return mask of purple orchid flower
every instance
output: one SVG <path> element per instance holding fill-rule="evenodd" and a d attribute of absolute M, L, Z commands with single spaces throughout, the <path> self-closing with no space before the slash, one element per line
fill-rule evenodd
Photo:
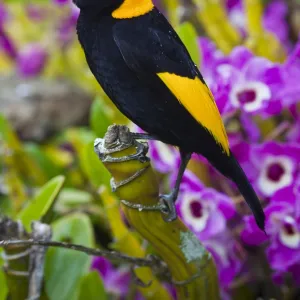
<path fill-rule="evenodd" d="M 201 38 L 199 42 L 203 57 L 203 62 L 201 69 L 205 79 L 215 97 L 219 109 L 222 115 L 226 115 L 238 110 L 245 114 L 252 115 L 259 115 L 264 118 L 280 114 L 283 108 L 288 108 L 299 101 L 300 87 L 297 81 L 300 76 L 300 40 L 284 64 L 276 64 L 265 58 L 254 56 L 249 50 L 242 46 L 235 47 L 229 56 L 226 57 L 217 50 L 212 42 Z"/>
<path fill-rule="evenodd" d="M 159 171 L 161 173 L 169 173 L 174 170 L 177 166 L 179 161 L 179 157 L 180 157 L 178 150 L 174 147 L 170 146 L 158 141 L 149 141 L 149 154 L 152 159 L 152 163 L 154 164 L 155 169 Z"/>
<path fill-rule="evenodd" d="M 3 50 L 6 55 L 12 59 L 15 59 L 17 55 L 16 49 L 14 44 L 12 40 L 6 32 L 5 27 L 5 23 L 8 19 L 9 18 L 9 14 L 4 4 L 0 3 L 0 51 Z"/>
<path fill-rule="evenodd" d="M 178 214 L 186 225 L 198 236 L 201 241 L 207 240 L 225 230 L 227 220 L 231 219 L 235 214 L 235 208 L 231 199 L 225 195 L 218 192 L 210 188 L 204 188 L 198 179 L 199 183 L 197 187 L 194 177 L 193 181 L 188 190 L 188 184 L 186 181 L 179 196 L 177 207 L 178 211 Z"/>
<path fill-rule="evenodd" d="M 124 267 L 114 268 L 112 264 L 106 259 L 102 257 L 95 257 L 92 262 L 91 269 L 99 272 L 102 278 L 106 291 L 115 297 L 112 299 L 118 299 L 125 300 L 128 293 L 130 285 L 131 275 L 128 268 Z M 176 291 L 173 285 L 169 284 L 165 284 L 166 289 L 168 290 L 173 297 L 173 299 L 177 299 L 176 296 Z M 134 298 L 136 300 L 142 300 L 144 299 L 143 295 L 139 292 L 137 292 Z"/>
<path fill-rule="evenodd" d="M 79 12 L 80 12 L 79 8 L 72 3 L 70 7 L 70 9 L 69 13 L 60 20 L 57 27 L 57 33 L 58 39 L 64 49 L 65 48 L 75 39 L 74 29 L 76 26 L 77 21 L 79 16 Z"/>
<path fill-rule="evenodd" d="M 227 1 L 227 8 L 228 16 L 230 21 L 233 25 L 240 33 L 244 38 L 247 36 L 247 24 L 242 2 L 241 0 L 237 0 L 233 1 L 229 0 L 231 1 Z"/>
<path fill-rule="evenodd" d="M 99 272 L 103 280 L 106 291 L 116 296 L 126 295 L 128 291 L 129 284 L 130 278 L 130 274 L 127 268 L 121 268 L 115 269 L 112 265 L 108 260 L 102 257 L 95 257 L 92 263 L 91 269 L 96 270 Z"/>
<path fill-rule="evenodd" d="M 269 3 L 266 8 L 264 12 L 263 19 L 263 25 L 266 30 L 274 34 L 278 39 L 281 43 L 289 48 L 288 33 L 288 24 L 286 20 L 288 9 L 287 5 L 284 1 L 280 0 L 276 0 Z M 229 18 L 232 24 L 239 30 L 243 37 L 247 37 L 247 22 L 244 9 L 243 2 L 240 0 L 227 0 L 227 9 Z"/>
<path fill-rule="evenodd" d="M 231 150 L 247 175 L 248 179 L 253 184 L 257 178 L 257 174 L 258 172 L 256 168 L 254 166 L 252 161 L 251 160 L 251 155 L 252 147 L 249 143 L 245 142 L 241 139 L 239 142 L 232 146 Z"/>
<path fill-rule="evenodd" d="M 292 278 L 294 279 L 294 283 L 298 286 L 300 285 L 300 263 L 296 264 L 295 264 L 288 268 L 287 271 L 275 271 L 275 272 L 272 277 L 274 282 L 279 285 L 283 285 L 285 282 L 285 278 L 288 273 L 291 274 Z"/>
<path fill-rule="evenodd" d="M 207 84 L 212 91 L 216 100 L 217 105 L 222 115 L 225 106 L 228 101 L 228 95 L 231 85 L 230 78 L 224 76 L 224 78 L 218 77 L 220 78 L 216 79 L 216 68 L 220 65 L 226 65 L 228 62 L 228 58 L 224 56 L 224 55 L 221 51 L 217 49 L 213 42 L 206 38 L 199 38 L 199 46 L 201 50 L 202 60 L 201 67 L 200 69 L 204 77 Z"/>
<path fill-rule="evenodd" d="M 54 4 L 61 6 L 63 6 L 68 4 L 72 1 L 70 0 L 52 0 Z"/>
<path fill-rule="evenodd" d="M 289 107 L 293 104 L 298 102 L 300 90 L 299 84 L 296 82 L 300 75 L 299 59 L 300 47 L 300 42 L 283 65 L 276 64 L 264 58 L 255 56 L 247 49 L 241 46 L 234 48 L 231 54 L 227 58 L 223 55 L 215 48 L 213 44 L 205 39 L 200 39 L 200 46 L 203 56 L 203 63 L 201 70 L 215 97 L 218 106 L 222 115 L 238 110 L 245 113 L 254 115 L 259 113 L 261 117 L 266 118 L 280 113 L 284 107 Z M 279 28 L 283 30 L 280 34 L 280 40 L 287 40 L 287 34 L 285 17 L 287 9 L 285 4 L 281 1 L 273 1 L 267 8 L 265 14 L 265 23 L 272 24 L 274 30 Z M 235 7 L 242 9 L 241 0 L 230 6 L 230 11 Z M 255 131 L 255 124 L 248 119 L 250 125 L 251 133 Z M 251 141 L 252 142 L 257 140 L 257 133 Z M 286 26 L 278 26 L 283 23 Z M 243 14 L 243 20 L 245 20 L 244 13 Z"/>
<path fill-rule="evenodd" d="M 244 251 L 241 245 L 235 240 L 231 236 L 230 231 L 223 231 L 222 233 L 212 239 L 207 240 L 203 242 L 208 251 L 212 254 L 216 264 L 219 275 L 219 279 L 221 286 L 224 290 L 225 293 L 228 289 L 236 276 L 239 274 L 242 268 L 242 263 L 241 259 L 244 255 L 243 253 Z"/>
<path fill-rule="evenodd" d="M 0 49 L 1 51 L 1 47 L 7 55 L 8 56 L 13 59 L 15 59 L 17 55 L 17 52 L 14 44 L 12 40 L 7 34 L 1 26 L 0 24 Z"/>
<path fill-rule="evenodd" d="M 278 98 L 282 100 L 282 104 L 286 107 L 290 107 L 290 106 L 299 102 L 300 87 L 298 83 L 298 79 L 300 75 L 300 39 L 286 61 L 282 66 L 281 74 L 283 83 L 281 87 L 278 91 Z"/>
<path fill-rule="evenodd" d="M 296 114 L 294 117 L 293 123 L 291 124 L 290 125 L 289 129 L 286 134 L 285 138 L 286 140 L 286 142 L 298 143 L 299 145 L 300 141 L 300 120 L 296 112 Z M 298 107 L 295 107 L 295 111 L 297 108 Z"/>
<path fill-rule="evenodd" d="M 187 170 L 184 176 L 181 190 L 177 204 L 177 208 L 178 214 L 185 224 L 192 230 L 214 257 L 217 266 L 222 287 L 228 287 L 239 271 L 241 267 L 241 261 L 237 259 L 236 254 L 233 250 L 237 244 L 230 236 L 226 229 L 226 223 L 234 217 L 236 213 L 234 205 L 232 201 L 229 197 L 210 188 L 206 188 L 199 179 L 191 172 Z"/>
<path fill-rule="evenodd" d="M 229 57 L 230 59 L 230 64 L 226 66 L 220 66 L 217 71 L 219 76 L 224 77 L 224 74 L 231 79 L 231 87 L 229 93 L 229 98 L 227 104 L 226 110 L 238 109 L 249 114 L 258 113 L 265 117 L 271 115 L 276 114 L 281 111 L 281 104 L 276 95 L 277 90 L 282 82 L 280 70 L 280 67 L 264 58 L 253 56 L 249 50 L 241 46 L 235 48 Z"/>
<path fill-rule="evenodd" d="M 291 186 L 295 181 L 297 175 L 298 163 L 300 156 L 300 146 L 294 143 L 284 144 L 273 142 L 268 142 L 264 144 L 253 146 L 251 150 L 250 159 L 252 161 L 253 165 L 257 172 L 255 185 L 262 194 L 267 197 L 273 196 L 276 192 L 285 187 Z M 256 173 L 254 169 L 252 173 Z"/>
<path fill-rule="evenodd" d="M 292 187 L 287 187 L 274 194 L 269 205 L 265 208 L 266 220 L 266 231 L 270 239 L 270 244 L 267 248 L 267 256 L 270 264 L 273 269 L 280 273 L 287 272 L 293 267 L 295 271 L 298 267 L 300 259 L 300 194 L 295 192 Z M 242 239 L 245 243 L 253 245 L 258 245 L 268 240 L 268 237 L 256 228 L 253 216 L 246 216 L 245 219 L 246 226 L 242 234 Z"/>
<path fill-rule="evenodd" d="M 271 115 L 278 114 L 282 108 L 281 100 L 277 97 L 277 93 L 282 87 L 283 80 L 280 65 L 276 64 L 262 57 L 255 57 L 249 50 L 242 46 L 235 47 L 229 57 L 225 57 L 217 51 L 211 43 L 201 39 L 200 42 L 201 49 L 203 53 L 204 61 L 210 61 L 204 64 L 201 69 L 203 73 L 207 83 L 210 87 L 214 95 L 221 114 L 229 113 L 235 110 L 239 110 L 248 114 L 253 114 L 260 113 L 263 117 L 267 117 Z"/>
<path fill-rule="evenodd" d="M 249 114 L 245 113 L 241 113 L 240 116 L 240 120 L 243 130 L 244 128 L 244 133 L 246 136 L 246 138 L 249 143 L 258 143 L 261 137 L 261 132 L 259 128 L 253 119 L 253 116 Z"/>
<path fill-rule="evenodd" d="M 273 33 L 283 45 L 288 46 L 289 46 L 288 35 L 289 30 L 287 20 L 286 22 L 288 11 L 287 3 L 284 1 L 279 0 L 275 0 L 275 1 L 270 2 L 266 8 L 264 14 L 263 24 L 266 29 L 268 31 Z"/>
<path fill-rule="evenodd" d="M 295 143 L 287 143 L 267 142 L 263 144 L 257 144 L 251 145 L 242 141 L 232 147 L 232 151 L 245 171 L 249 180 L 253 185 L 258 194 L 267 198 L 272 196 L 281 189 L 295 184 L 298 173 L 298 162 L 300 158 L 300 146 Z"/>
<path fill-rule="evenodd" d="M 19 53 L 17 59 L 17 66 L 19 75 L 23 76 L 24 77 L 30 77 L 35 76 L 41 73 L 45 67 L 48 56 L 47 52 L 46 51 L 41 45 L 37 44 L 27 44 Z"/>
<path fill-rule="evenodd" d="M 172 172 L 175 168 L 179 167 L 180 161 L 180 156 L 178 150 L 174 147 L 163 143 L 158 141 L 150 141 L 152 140 L 148 141 L 149 147 L 149 155 L 151 159 L 151 162 L 155 169 L 159 172 L 163 174 L 167 174 Z M 132 130 L 133 132 L 144 133 L 144 131 L 134 124 Z"/>

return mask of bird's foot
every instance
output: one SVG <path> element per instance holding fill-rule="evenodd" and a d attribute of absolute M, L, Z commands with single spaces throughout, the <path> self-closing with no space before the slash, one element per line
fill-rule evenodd
<path fill-rule="evenodd" d="M 170 222 L 176 220 L 177 216 L 175 205 L 175 197 L 172 193 L 168 195 L 160 195 L 160 199 L 158 204 L 152 206 L 148 206 L 136 203 L 134 203 L 124 200 L 121 201 L 122 204 L 130 208 L 136 209 L 142 212 L 143 211 L 158 211 L 162 212 L 163 216 L 163 218 L 166 222 Z"/>
<path fill-rule="evenodd" d="M 131 133 L 128 127 L 119 125 L 113 125 L 109 127 L 109 128 L 104 138 L 104 143 L 102 139 L 96 139 L 94 146 L 95 151 L 98 155 L 102 162 L 120 163 L 132 160 L 137 160 L 141 162 L 147 162 L 150 160 L 146 155 L 148 151 L 148 146 L 146 143 L 138 142 L 136 138 L 135 133 Z M 126 149 L 134 145 L 136 148 L 136 153 L 121 157 L 112 157 L 111 154 L 112 154 Z"/>
<path fill-rule="evenodd" d="M 166 208 L 163 203 L 159 203 L 155 205 L 146 205 L 135 203 L 130 202 L 125 200 L 121 200 L 121 203 L 126 206 L 130 208 L 139 210 L 140 212 L 145 211 L 159 211 L 163 212 Z"/>
<path fill-rule="evenodd" d="M 138 140 L 159 140 L 159 138 L 157 136 L 148 134 L 146 133 L 132 133 L 131 131 L 131 135 L 133 139 Z"/>
<path fill-rule="evenodd" d="M 172 193 L 168 194 L 164 194 L 160 195 L 160 203 L 163 208 L 162 211 L 163 215 L 163 219 L 167 222 L 171 222 L 175 220 L 176 220 L 177 216 L 176 210 L 175 203 L 177 197 L 173 194 L 175 193 Z"/>

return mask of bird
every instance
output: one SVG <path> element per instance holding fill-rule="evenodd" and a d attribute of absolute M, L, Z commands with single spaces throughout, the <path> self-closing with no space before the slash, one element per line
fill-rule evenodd
<path fill-rule="evenodd" d="M 77 25 L 77 31 L 78 39 L 83 49 L 88 66 L 101 87 L 119 110 L 130 120 L 144 130 L 145 134 L 135 134 L 136 138 L 157 140 L 179 148 L 181 160 L 175 185 L 170 194 L 161 196 L 161 200 L 164 205 L 163 210 L 166 221 L 174 221 L 177 217 L 175 206 L 175 202 L 178 196 L 183 175 L 192 154 L 196 153 L 204 157 L 223 175 L 234 182 L 250 208 L 260 229 L 264 231 L 265 223 L 265 215 L 258 197 L 242 168 L 230 150 L 227 134 L 220 114 L 213 96 L 198 68 L 192 60 L 187 49 L 172 26 L 151 0 L 73 0 L 80 10 Z"/>

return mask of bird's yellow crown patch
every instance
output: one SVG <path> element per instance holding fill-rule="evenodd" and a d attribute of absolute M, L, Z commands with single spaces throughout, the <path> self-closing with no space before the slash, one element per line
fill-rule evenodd
<path fill-rule="evenodd" d="M 117 19 L 125 19 L 137 17 L 145 14 L 151 11 L 154 7 L 152 0 L 124 0 L 120 7 L 113 11 L 112 16 Z"/>

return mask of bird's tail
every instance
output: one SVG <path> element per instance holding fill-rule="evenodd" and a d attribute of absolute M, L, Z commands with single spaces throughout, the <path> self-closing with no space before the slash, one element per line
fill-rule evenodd
<path fill-rule="evenodd" d="M 262 208 L 261 204 L 253 188 L 243 170 L 234 156 L 231 153 L 229 159 L 227 157 L 227 162 L 219 164 L 214 164 L 217 169 L 227 177 L 231 179 L 237 186 L 240 192 L 244 198 L 251 210 L 255 218 L 257 224 L 260 229 L 264 231 L 265 225 L 265 215 Z"/>

